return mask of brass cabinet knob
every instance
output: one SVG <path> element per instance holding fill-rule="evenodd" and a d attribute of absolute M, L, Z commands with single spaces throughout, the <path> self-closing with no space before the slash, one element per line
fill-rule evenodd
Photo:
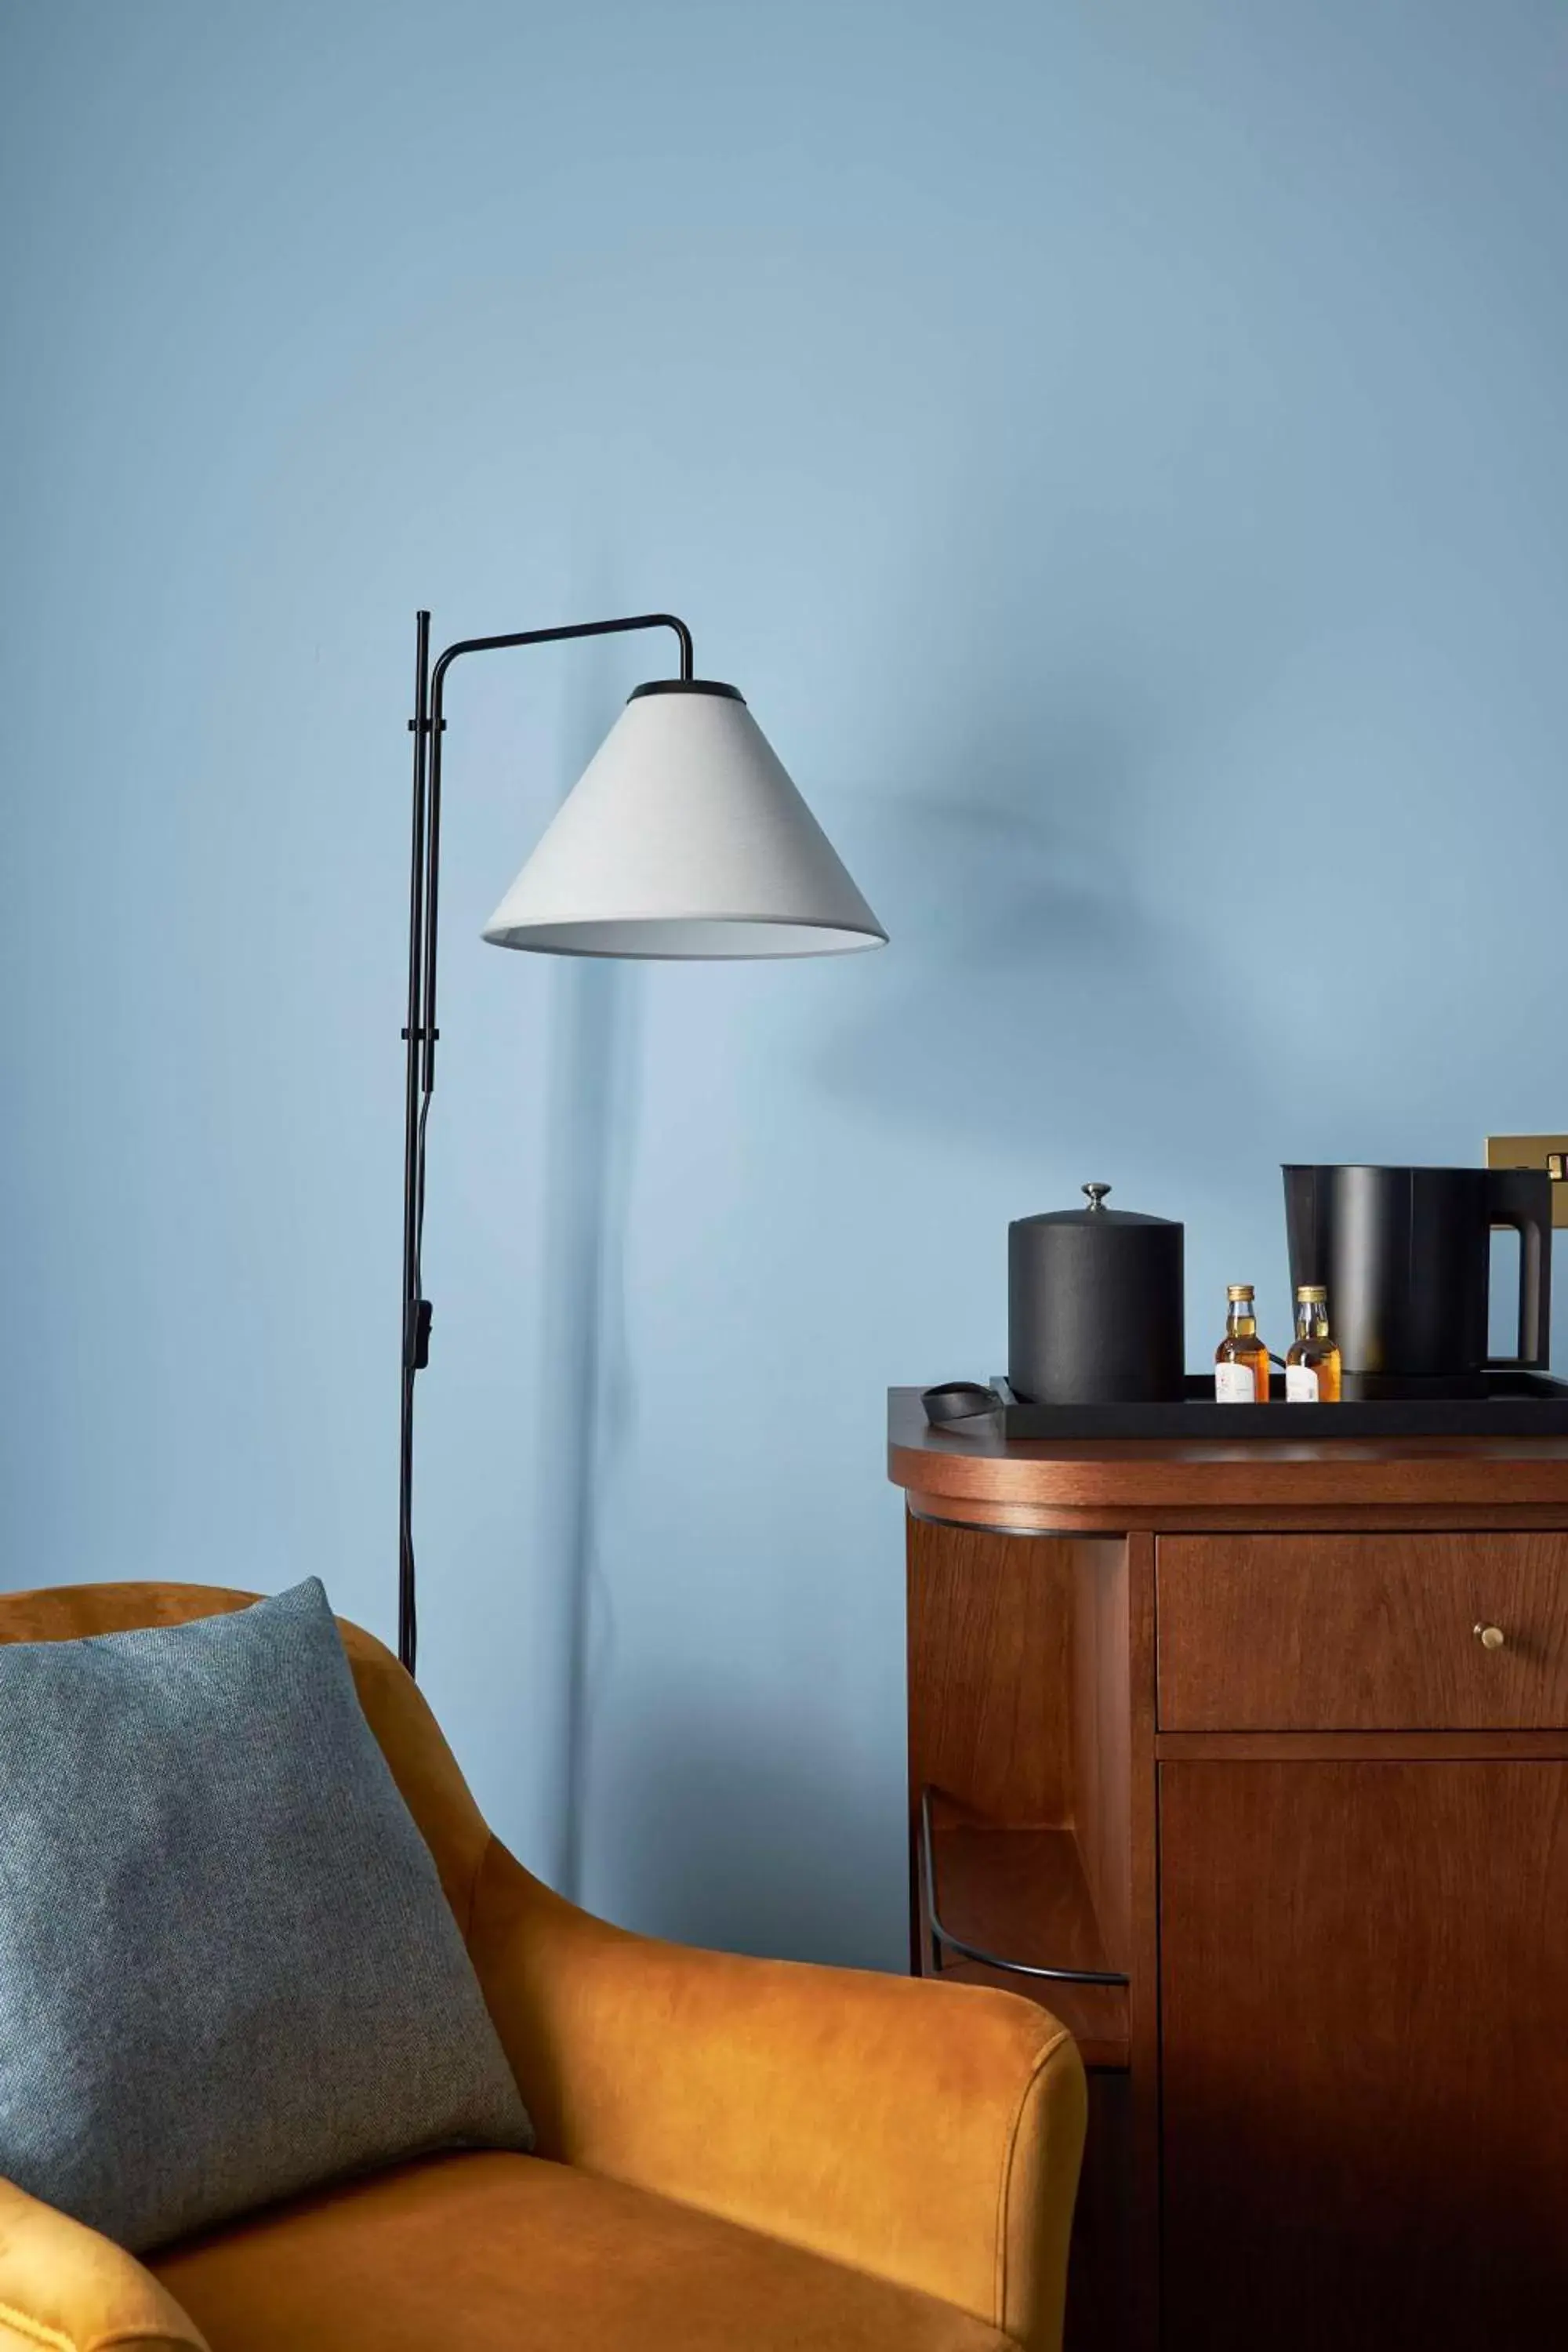
<path fill-rule="evenodd" d="M 1503 1630 L 1496 1624 L 1479 1622 L 1472 1629 L 1481 1646 L 1489 1652 L 1495 1652 L 1504 1647 L 1506 1637 Z"/>

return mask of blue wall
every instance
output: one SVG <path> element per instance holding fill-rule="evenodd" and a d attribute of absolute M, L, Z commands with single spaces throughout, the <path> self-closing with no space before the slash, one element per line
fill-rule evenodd
<path fill-rule="evenodd" d="M 1568 21 L 1555 0 L 1032 0 L 1032 5 L 55 5 L 5 11 L 6 903 L 5 1573 L 11 1583 L 161 1575 L 272 1586 L 320 1569 L 344 1611 L 392 1632 L 405 804 L 413 609 L 430 604 L 442 635 L 667 604 L 691 618 L 703 667 L 738 681 L 894 936 L 885 955 L 805 967 L 578 969 L 489 952 L 476 930 L 641 667 L 626 647 L 472 666 L 453 682 L 443 1035 L 427 1252 L 437 1350 L 423 1392 L 419 1518 L 426 1685 L 488 1811 L 528 1859 L 632 1923 L 714 1940 L 898 1965 L 903 1949 L 901 1524 L 881 1471 L 884 1384 L 992 1369 L 1003 1353 L 1005 1223 L 1103 1176 L 1121 1202 L 1188 1220 L 1194 1359 L 1212 1346 L 1226 1278 L 1256 1277 L 1271 1336 L 1285 1329 L 1280 1158 L 1475 1159 L 1486 1129 L 1568 1126 L 1561 954 L 1568 826 Z"/>

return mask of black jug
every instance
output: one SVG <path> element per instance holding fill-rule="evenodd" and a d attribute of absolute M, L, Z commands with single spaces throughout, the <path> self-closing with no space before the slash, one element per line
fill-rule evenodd
<path fill-rule="evenodd" d="M 1009 1227 L 1009 1387 L 1020 1400 L 1063 1405 L 1180 1401 L 1184 1379 L 1184 1226 L 1177 1222 L 1104 1207 L 1109 1185 L 1083 1185 L 1089 1208 L 1050 1213 L 1015 1221 Z"/>
<path fill-rule="evenodd" d="M 1551 1179 L 1544 1171 L 1349 1165 L 1285 1166 L 1283 1171 L 1291 1284 L 1326 1284 L 1331 1325 L 1342 1352 L 1348 1396 L 1479 1394 L 1488 1370 L 1545 1370 L 1550 1348 Z M 1521 1235 L 1518 1355 L 1496 1360 L 1488 1356 L 1491 1230 L 1493 1226 L 1513 1227 Z"/>

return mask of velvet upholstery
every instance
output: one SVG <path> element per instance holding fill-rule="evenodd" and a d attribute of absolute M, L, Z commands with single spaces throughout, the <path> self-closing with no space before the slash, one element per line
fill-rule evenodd
<path fill-rule="evenodd" d="M 205 2338 L 171 2294 L 130 2253 L 10 2183 L 0 2179 L 0 2352 L 108 2352 L 133 2345 L 139 2352 L 211 2352 Z"/>
<path fill-rule="evenodd" d="M 130 2342 L 201 2346 L 200 2322 L 215 2352 L 355 2352 L 367 2341 L 464 2348 L 516 2342 L 538 2280 L 552 2319 L 538 2341 L 571 2341 L 584 2352 L 726 2343 L 840 2347 L 847 2352 L 973 2352 L 1007 2341 L 1041 2352 L 1059 2347 L 1068 2240 L 1084 2124 L 1083 2072 L 1069 2035 L 1043 2010 L 1011 1994 L 687 1949 L 611 1928 L 548 1892 L 492 1839 L 418 1690 L 378 1642 L 342 1627 L 363 1706 L 437 1864 L 536 2129 L 538 2157 L 456 2156 L 350 2185 L 159 2255 L 158 2276 L 189 2314 L 150 2339 L 135 2297 L 157 2292 L 146 2271 L 84 2231 L 59 2256 L 80 2276 L 79 2312 L 62 2285 L 25 2341 L 82 2352 Z M 59 1638 L 241 1608 L 254 1596 L 195 1587 L 112 1584 L 0 1597 L 0 1640 Z M 0 2312 L 27 2315 L 36 2285 L 0 2212 Z M 364 2281 L 385 2274 L 384 2322 L 363 2326 Z M 404 2305 L 426 2315 L 424 2333 L 395 2332 Z"/>
<path fill-rule="evenodd" d="M 881 2281 L 669 2200 L 537 2158 L 481 2154 L 441 2158 L 307 2200 L 156 2262 L 163 2281 L 224 2352 L 519 2352 L 522 2346 L 594 2352 L 1006 2352 L 1004 2335 L 934 2299 Z"/>

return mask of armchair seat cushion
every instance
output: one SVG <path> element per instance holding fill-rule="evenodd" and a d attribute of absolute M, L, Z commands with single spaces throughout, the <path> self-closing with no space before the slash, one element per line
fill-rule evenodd
<path fill-rule="evenodd" d="M 308 2197 L 152 2259 L 151 2267 L 219 2352 L 1008 2352 L 1014 2340 L 950 2305 L 659 2197 L 536 2157 L 478 2152 L 436 2158 Z"/>

